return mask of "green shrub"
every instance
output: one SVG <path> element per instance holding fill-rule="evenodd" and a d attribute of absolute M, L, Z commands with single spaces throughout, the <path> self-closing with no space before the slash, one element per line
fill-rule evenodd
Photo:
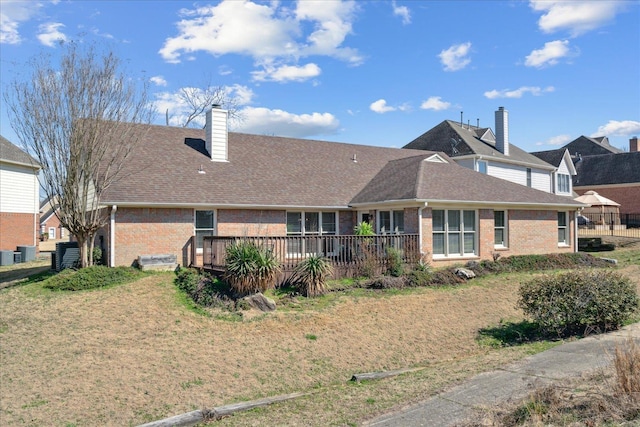
<path fill-rule="evenodd" d="M 174 282 L 179 289 L 187 294 L 190 299 L 200 306 L 209 307 L 219 307 L 228 309 L 232 312 L 236 304 L 231 297 L 229 287 L 224 283 L 215 277 L 192 268 L 181 268 L 176 273 L 176 277 Z"/>
<path fill-rule="evenodd" d="M 245 295 L 257 292 L 262 292 L 268 289 L 275 287 L 275 282 L 278 274 L 281 270 L 279 262 L 272 251 L 258 245 L 252 241 L 246 240 L 241 240 L 233 244 L 227 248 L 225 278 L 228 282 L 233 290 L 240 295 Z"/>
<path fill-rule="evenodd" d="M 403 289 L 406 285 L 407 281 L 404 277 L 392 276 L 382 276 L 371 281 L 368 287 L 372 289 Z"/>
<path fill-rule="evenodd" d="M 594 271 L 572 272 L 554 275 L 547 275 L 532 280 L 520 286 L 518 305 L 529 316 L 546 332 L 561 335 L 617 329 L 637 311 L 639 302 L 637 291 L 628 278 L 611 271 Z"/>
<path fill-rule="evenodd" d="M 294 271 L 291 281 L 300 293 L 309 297 L 317 296 L 326 293 L 326 282 L 333 272 L 333 268 L 327 259 L 319 256 L 310 256 L 297 264 Z"/>
<path fill-rule="evenodd" d="M 101 248 L 97 247 L 94 247 L 93 250 L 92 257 L 93 265 L 101 265 L 102 263 L 103 252 L 102 252 Z"/>
<path fill-rule="evenodd" d="M 372 224 L 371 224 L 367 222 L 359 222 L 354 229 L 354 234 L 358 236 L 374 236 L 375 234 Z"/>
<path fill-rule="evenodd" d="M 431 271 L 427 270 L 416 269 L 409 272 L 407 275 L 406 285 L 410 287 L 422 287 L 431 285 L 432 275 Z"/>
<path fill-rule="evenodd" d="M 387 247 L 386 250 L 387 272 L 389 275 L 396 277 L 402 276 L 404 273 L 404 268 L 402 256 L 402 251 L 396 248 L 392 247 Z"/>
<path fill-rule="evenodd" d="M 78 270 L 67 269 L 49 278 L 42 282 L 42 286 L 47 289 L 55 290 L 76 291 L 98 288 L 130 282 L 140 277 L 144 274 L 138 270 L 131 267 L 119 267 L 111 268 L 104 266 L 93 266 Z"/>

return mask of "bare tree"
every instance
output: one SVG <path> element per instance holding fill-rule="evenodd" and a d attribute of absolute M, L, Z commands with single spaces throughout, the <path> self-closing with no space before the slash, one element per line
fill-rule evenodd
<path fill-rule="evenodd" d="M 80 249 L 80 265 L 84 267 L 91 265 L 95 234 L 108 223 L 107 209 L 100 205 L 101 194 L 118 178 L 123 166 L 133 147 L 134 141 L 130 136 L 134 129 L 131 123 L 150 123 L 153 112 L 148 101 L 148 87 L 145 81 L 140 85 L 122 72 L 122 61 L 111 51 L 104 51 L 95 45 L 82 46 L 73 42 L 61 44 L 62 52 L 58 63 L 49 56 L 40 56 L 29 62 L 29 70 L 23 78 L 12 81 L 4 95 L 13 128 L 22 144 L 43 166 L 41 182 L 47 197 L 60 203 L 56 212 L 61 224 L 77 239 Z"/>
<path fill-rule="evenodd" d="M 239 103 L 237 98 L 232 97 L 227 87 L 221 86 L 213 86 L 209 78 L 206 83 L 199 87 L 183 87 L 177 93 L 177 104 L 180 108 L 181 127 L 201 127 L 201 123 L 198 122 L 197 118 L 203 116 L 208 109 L 213 105 L 219 105 L 223 108 L 228 111 L 229 119 L 236 122 L 241 121 L 241 115 L 238 107 Z M 167 126 L 169 123 L 170 111 L 166 110 L 166 116 Z"/>

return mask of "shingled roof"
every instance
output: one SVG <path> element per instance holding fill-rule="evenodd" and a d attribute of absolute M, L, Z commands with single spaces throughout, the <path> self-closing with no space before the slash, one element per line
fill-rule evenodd
<path fill-rule="evenodd" d="M 422 155 L 390 161 L 385 166 L 352 201 L 354 205 L 388 201 L 408 200 L 430 202 L 457 202 L 477 204 L 504 205 L 517 204 L 535 206 L 582 206 L 568 197 L 560 196 L 527 187 L 477 172 L 454 163 L 446 164 L 429 161 L 428 156 Z"/>
<path fill-rule="evenodd" d="M 622 153 L 623 151 L 610 145 L 607 137 L 598 137 L 592 138 L 583 135 L 568 143 L 563 148 L 568 149 L 570 154 L 577 157 L 578 155 L 585 156 Z"/>
<path fill-rule="evenodd" d="M 530 189 L 460 167 L 443 153 L 438 155 L 448 163 L 421 162 L 436 153 L 421 150 L 399 149 L 229 132 L 228 139 L 229 162 L 213 162 L 205 151 L 204 130 L 147 125 L 133 125 L 137 143 L 118 180 L 103 194 L 102 203 L 130 206 L 160 207 L 165 206 L 215 206 L 257 208 L 348 208 L 352 203 L 388 200 L 433 199 L 468 201 L 472 200 L 554 205 L 581 206 L 569 199 Z"/>
<path fill-rule="evenodd" d="M 640 183 L 640 152 L 629 152 L 625 153 L 609 154 L 589 156 L 583 156 L 575 163 L 577 175 L 573 180 L 574 187 L 632 183 Z"/>
<path fill-rule="evenodd" d="M 516 162 L 527 164 L 540 168 L 549 170 L 554 169 L 551 165 L 512 144 L 509 145 L 509 156 L 505 155 L 498 150 L 494 138 L 481 139 L 480 136 L 487 134 L 487 128 L 480 128 L 469 125 L 462 125 L 458 122 L 446 120 L 436 126 L 415 139 L 403 147 L 407 149 L 416 149 L 436 151 L 441 151 L 452 157 L 468 155 L 477 155 L 489 157 L 497 161 Z"/>
<path fill-rule="evenodd" d="M 4 137 L 0 135 L 0 161 L 10 163 L 31 167 L 35 169 L 40 169 L 41 167 L 37 161 L 32 157 L 17 146 L 12 143 Z"/>

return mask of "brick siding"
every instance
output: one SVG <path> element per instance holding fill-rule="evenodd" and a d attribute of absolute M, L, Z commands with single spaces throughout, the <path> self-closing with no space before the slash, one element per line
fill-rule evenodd
<path fill-rule="evenodd" d="M 9 250 L 16 251 L 17 246 L 33 246 L 35 239 L 36 251 L 38 251 L 39 239 L 37 238 L 39 235 L 38 231 L 39 217 L 37 214 L 34 223 L 34 214 L 26 213 L 16 213 L 2 212 L 0 215 L 0 250 Z"/>
<path fill-rule="evenodd" d="M 191 254 L 191 238 L 194 232 L 194 209 L 139 208 L 119 208 L 116 213 L 115 240 L 116 265 L 132 265 L 139 255 L 174 254 L 182 265 L 189 265 Z"/>
<path fill-rule="evenodd" d="M 492 260 L 495 252 L 503 256 L 573 252 L 575 244 L 575 233 L 574 229 L 575 223 L 572 219 L 572 213 L 568 212 L 569 222 L 567 226 L 569 246 L 559 246 L 557 241 L 558 231 L 557 211 L 527 210 L 507 210 L 507 229 L 508 247 L 503 249 L 496 249 L 494 245 L 494 211 L 489 209 L 478 209 L 479 224 L 478 229 L 478 256 L 449 259 L 432 259 L 432 208 L 425 208 L 422 215 L 423 229 L 423 236 L 422 241 L 425 257 L 434 267 L 463 263 L 469 260 Z"/>

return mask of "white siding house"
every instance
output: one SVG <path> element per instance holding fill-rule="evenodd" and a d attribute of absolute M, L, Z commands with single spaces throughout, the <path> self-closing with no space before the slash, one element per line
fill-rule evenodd
<path fill-rule="evenodd" d="M 5 138 L 0 136 L 0 250 L 7 251 L 15 251 L 18 246 L 37 246 L 39 241 L 39 184 L 37 176 L 41 166 L 30 156 Z"/>

